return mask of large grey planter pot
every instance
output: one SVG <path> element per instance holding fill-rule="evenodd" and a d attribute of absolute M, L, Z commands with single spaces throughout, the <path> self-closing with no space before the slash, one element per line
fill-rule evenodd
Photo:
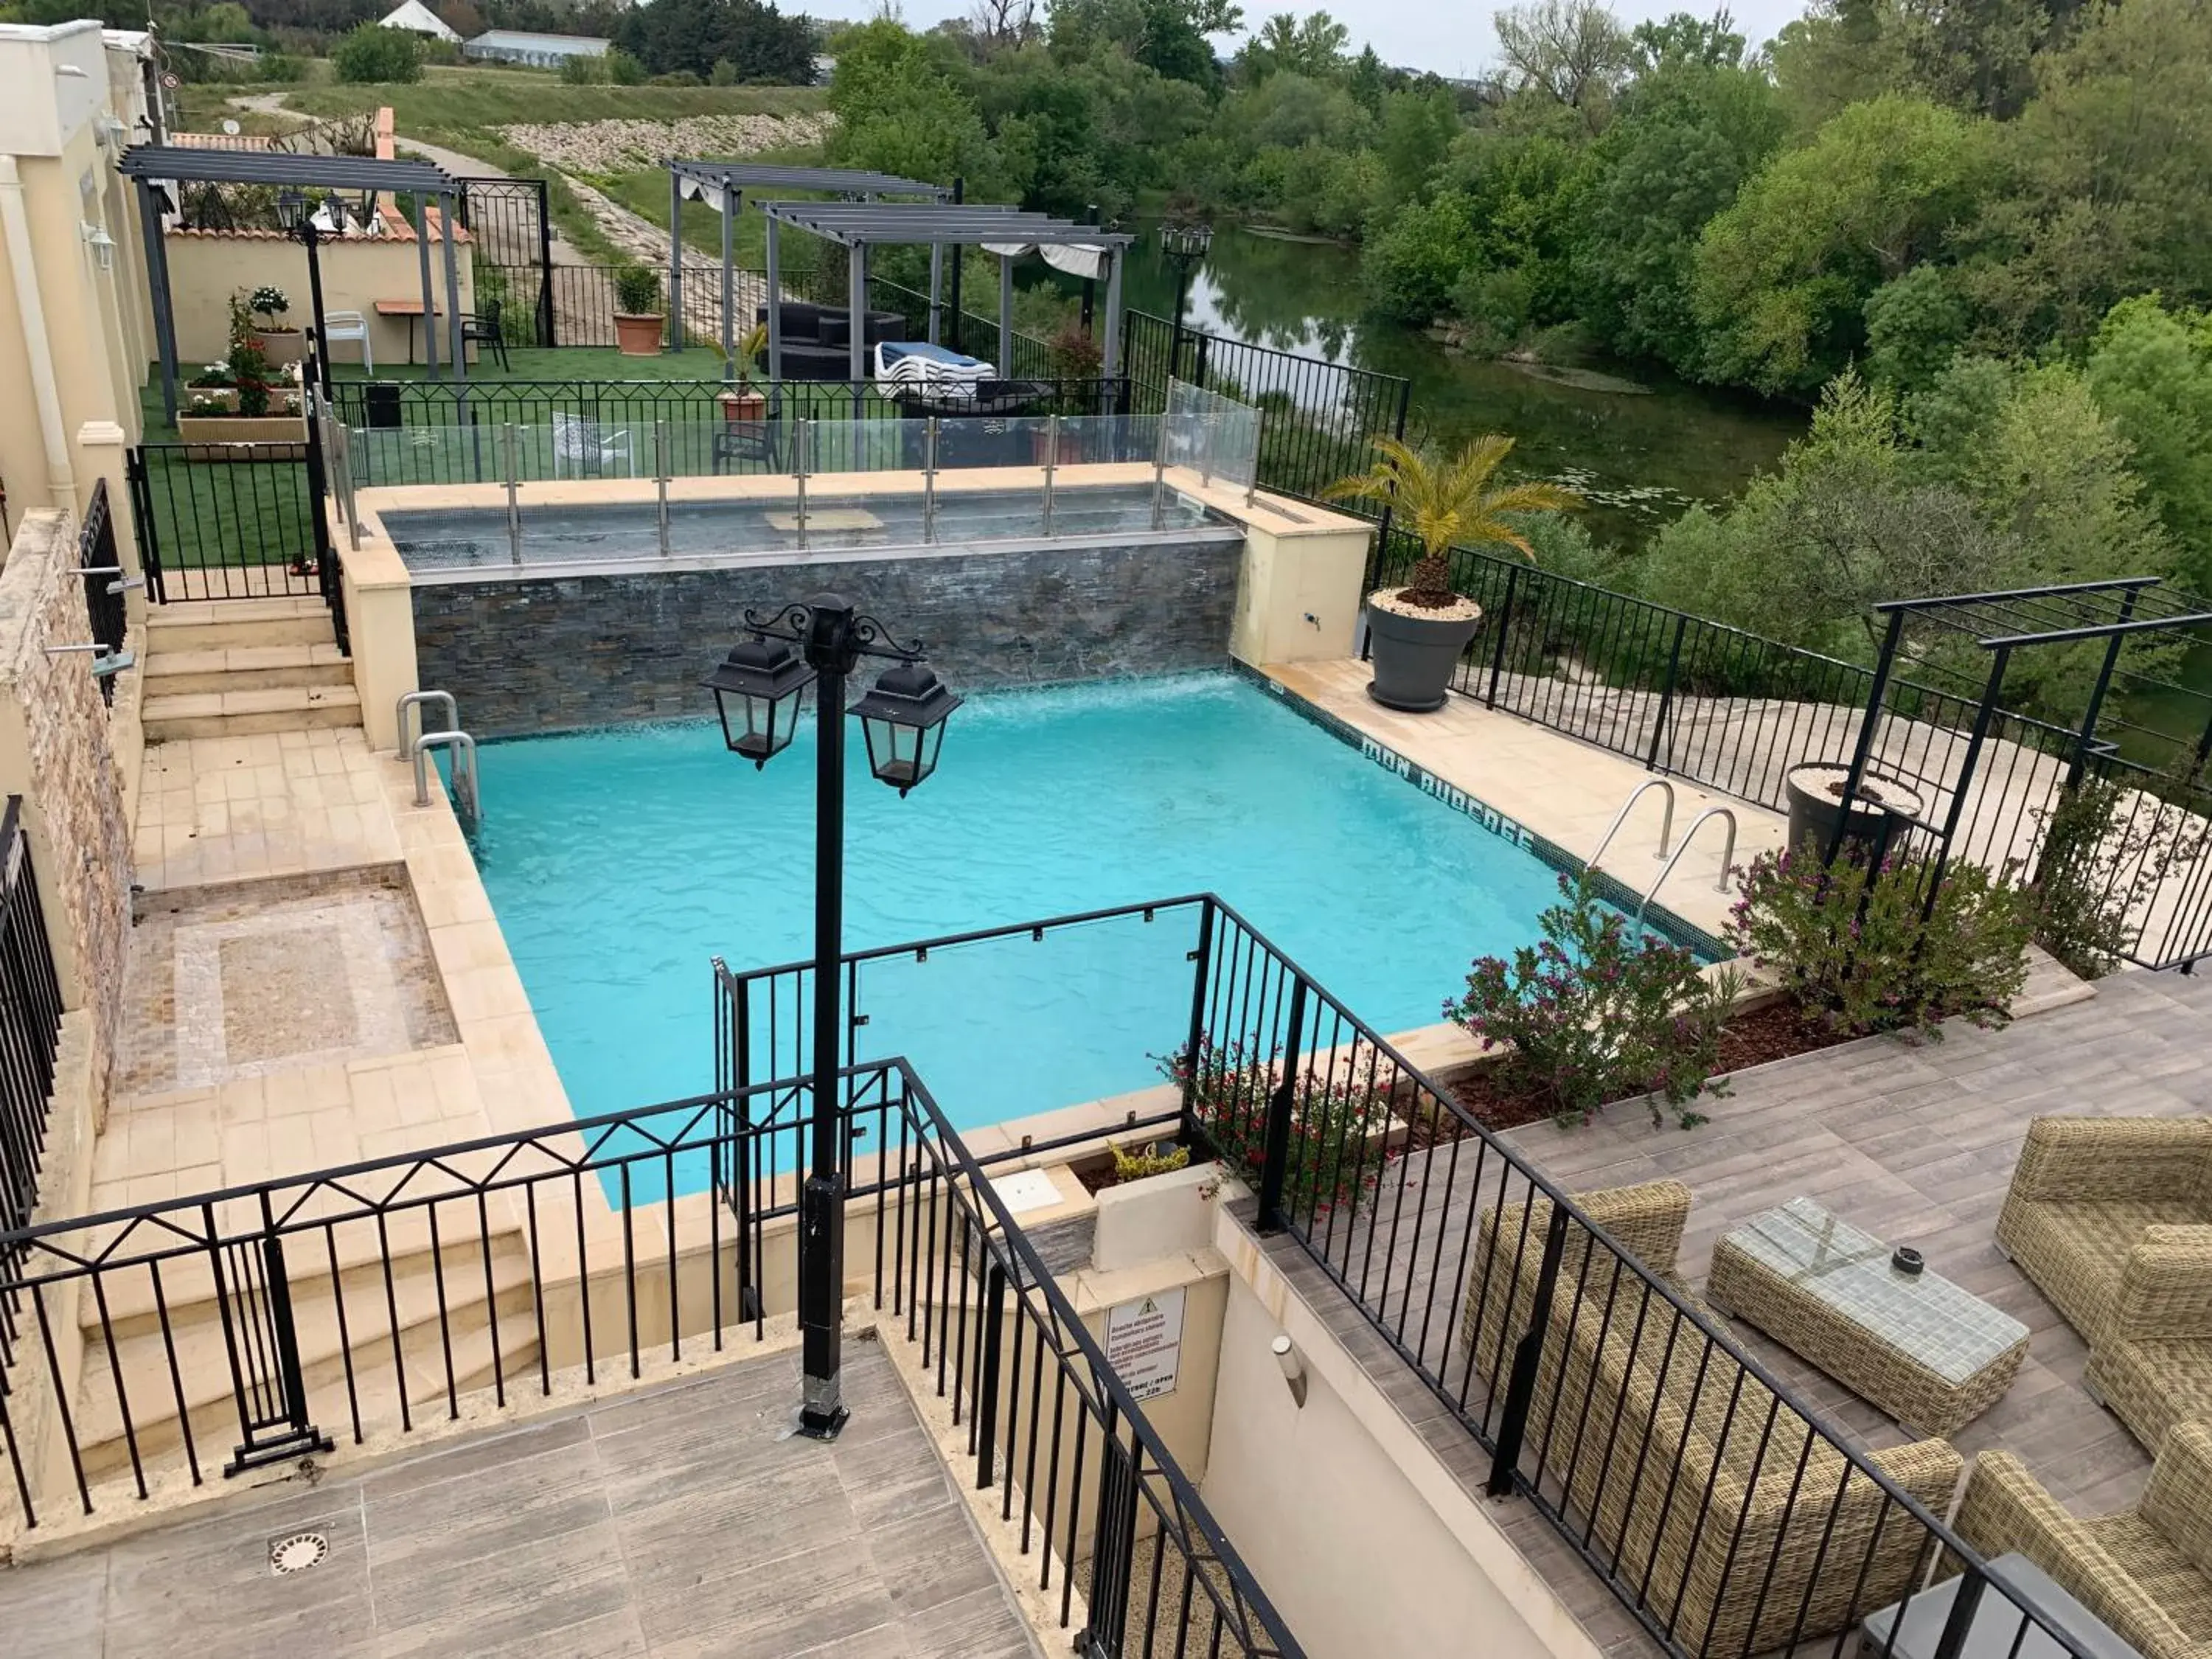
<path fill-rule="evenodd" d="M 1894 846 L 1901 845 L 1911 824 L 1924 809 L 1923 797 L 1908 781 L 1870 768 L 1862 774 L 1861 799 L 1846 806 L 1837 791 L 1849 778 L 1849 767 L 1833 763 L 1810 762 L 1793 766 L 1784 776 L 1788 804 L 1788 846 L 1797 850 L 1810 838 L 1822 855 L 1841 824 L 1840 846 L 1870 861 L 1878 860 Z"/>
<path fill-rule="evenodd" d="M 1470 617 L 1447 619 L 1407 616 L 1371 604 L 1367 609 L 1373 677 L 1367 690 L 1371 699 L 1386 708 L 1406 712 L 1432 712 L 1443 707 L 1461 656 L 1480 625 L 1480 613 Z"/>

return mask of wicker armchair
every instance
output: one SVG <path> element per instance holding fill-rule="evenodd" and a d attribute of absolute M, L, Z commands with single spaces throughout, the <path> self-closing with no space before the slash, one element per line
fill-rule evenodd
<path fill-rule="evenodd" d="M 2212 1119 L 2094 1119 L 2046 1117 L 2032 1123 L 1997 1222 L 1996 1243 L 2093 1347 L 2100 1346 L 2118 1301 L 2121 1279 L 2130 1253 L 2152 1226 L 2212 1223 Z"/>
<path fill-rule="evenodd" d="M 2155 1455 L 2175 1424 L 2190 1419 L 2212 1419 L 2212 1225 L 2157 1226 L 2146 1229 L 2123 1265 L 2117 1293 L 2100 1340 L 2091 1353 L 2086 1373 L 2087 1385 Z"/>
<path fill-rule="evenodd" d="M 1642 1599 L 1692 1652 L 1756 1653 L 1838 1630 L 1911 1591 L 1926 1535 L 1826 1437 L 1740 1367 L 1729 1349 L 1712 1341 L 1580 1226 L 1569 1227 L 1524 1445 L 1590 1528 L 1589 1543 L 1638 1581 Z M 1460 1334 L 1463 1358 L 1499 1396 L 1533 1304 L 1551 1205 L 1542 1200 L 1483 1212 L 1480 1268 L 1472 1276 Z M 1679 1182 L 1580 1194 L 1576 1202 L 1677 1293 L 1676 1259 L 1691 1195 Z M 1964 1465 L 1948 1442 L 1933 1439 L 1875 1454 L 1874 1464 L 1936 1513 L 1947 1508 Z"/>
<path fill-rule="evenodd" d="M 2212 1659 L 2212 1425 L 2190 1422 L 2177 1428 L 2165 1443 L 2137 1508 L 2087 1521 L 2071 1516 L 2008 1452 L 1984 1452 L 1976 1462 L 1955 1521 L 1955 1530 L 1988 1558 L 2014 1550 L 2027 1557 L 2148 1659 Z"/>

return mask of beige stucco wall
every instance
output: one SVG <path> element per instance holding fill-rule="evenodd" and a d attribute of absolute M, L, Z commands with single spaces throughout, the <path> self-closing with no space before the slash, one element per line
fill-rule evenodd
<path fill-rule="evenodd" d="M 1486 1659 L 1595 1659 L 1599 1650 L 1561 1603 L 1320 1321 L 1273 1269 L 1239 1221 L 1219 1214 L 1215 1244 L 1231 1267 L 1209 1455 L 1200 1490 L 1205 1501 L 1312 1659 L 1368 1659 L 1376 1654 L 1482 1654 Z M 1292 1337 L 1308 1382 L 1305 1405 L 1297 1406 L 1269 1346 L 1279 1333 Z"/>
<path fill-rule="evenodd" d="M 284 321 L 295 327 L 310 326 L 313 316 L 305 250 L 300 244 L 273 234 L 171 232 L 166 236 L 180 374 L 188 379 L 192 370 L 227 352 L 231 296 L 269 283 L 284 289 L 292 307 Z M 420 320 L 378 318 L 374 308 L 377 300 L 420 300 L 421 284 L 417 244 L 410 240 L 351 238 L 320 243 L 319 250 L 325 313 L 358 309 L 368 320 L 378 364 L 404 364 L 409 358 L 411 325 L 416 361 L 423 355 Z M 440 361 L 446 357 L 443 246 L 434 235 L 431 245 L 433 289 L 441 325 Z M 459 280 L 463 311 L 473 309 L 473 280 L 468 246 L 459 248 Z M 359 344 L 342 342 L 334 349 L 334 362 L 359 362 Z"/>

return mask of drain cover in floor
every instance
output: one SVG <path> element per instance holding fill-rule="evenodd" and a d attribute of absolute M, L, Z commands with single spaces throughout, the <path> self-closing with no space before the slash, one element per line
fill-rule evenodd
<path fill-rule="evenodd" d="M 326 1535 L 319 1532 L 304 1532 L 273 1540 L 270 1545 L 269 1558 L 272 1572 L 278 1576 L 295 1574 L 316 1566 L 327 1556 L 329 1546 Z"/>

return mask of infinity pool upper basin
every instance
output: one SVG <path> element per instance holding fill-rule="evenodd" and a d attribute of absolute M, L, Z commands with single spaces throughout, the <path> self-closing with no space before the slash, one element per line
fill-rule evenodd
<path fill-rule="evenodd" d="M 1217 890 L 1379 1030 L 1432 1024 L 1474 957 L 1530 942 L 1557 888 L 1554 871 L 1479 823 L 1372 763 L 1267 691 L 1226 674 L 972 696 L 952 717 L 938 774 L 905 799 L 867 776 L 856 728 L 849 757 L 846 939 L 849 950 L 1194 892 Z M 705 1091 L 714 1081 L 709 958 L 742 970 L 811 954 L 814 760 L 809 730 L 762 772 L 728 753 L 713 725 L 684 723 L 497 743 L 482 751 L 484 821 L 477 845 L 484 882 L 575 1111 L 589 1115 Z M 987 1124 L 1146 1086 L 1188 1030 L 1195 918 L 1181 912 L 1147 925 L 1136 918 L 871 965 L 860 977 L 860 1057 L 908 1054 L 957 1127 Z"/>

